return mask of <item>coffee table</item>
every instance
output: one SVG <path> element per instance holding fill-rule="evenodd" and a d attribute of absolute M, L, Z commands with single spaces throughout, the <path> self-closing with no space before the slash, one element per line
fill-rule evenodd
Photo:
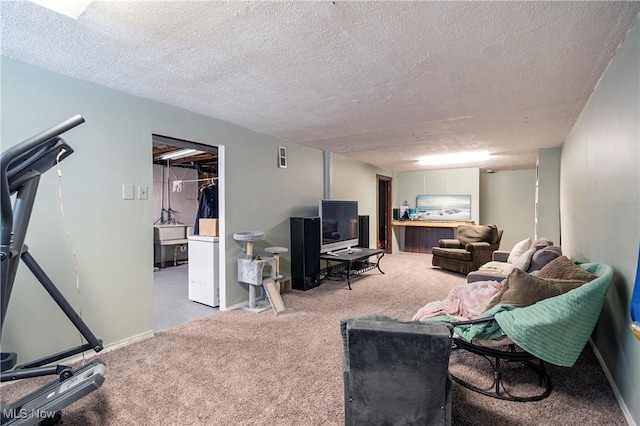
<path fill-rule="evenodd" d="M 333 272 L 346 272 L 346 276 L 348 287 L 351 291 L 351 277 L 363 274 L 363 273 L 377 268 L 381 274 L 385 274 L 380 268 L 380 261 L 386 251 L 382 249 L 358 248 L 354 248 L 348 251 L 341 251 L 337 253 L 325 253 L 320 255 L 320 259 L 326 261 L 326 267 L 320 271 L 326 276 Z M 374 261 L 369 260 L 372 256 L 376 256 Z"/>

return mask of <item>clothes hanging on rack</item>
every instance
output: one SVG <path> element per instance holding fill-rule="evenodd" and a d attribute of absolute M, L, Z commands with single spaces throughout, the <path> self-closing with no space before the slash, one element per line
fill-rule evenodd
<path fill-rule="evenodd" d="M 194 179 L 192 180 L 174 180 L 173 183 L 173 192 L 182 192 L 183 184 L 183 183 L 188 182 L 199 182 L 206 181 L 210 182 L 210 185 L 215 185 L 215 181 L 219 178 L 215 177 L 213 178 Z"/>
<path fill-rule="evenodd" d="M 194 225 L 194 234 L 199 236 L 199 218 L 218 218 L 218 190 L 217 185 L 211 184 L 202 188 L 198 208 Z"/>

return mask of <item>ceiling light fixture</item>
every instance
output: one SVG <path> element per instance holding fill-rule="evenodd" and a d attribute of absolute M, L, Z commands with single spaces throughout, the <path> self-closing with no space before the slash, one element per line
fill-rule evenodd
<path fill-rule="evenodd" d="M 162 160 L 166 160 L 171 159 L 173 160 L 201 154 L 205 152 L 194 149 L 182 149 L 180 150 L 173 151 L 163 154 L 161 157 Z"/>
<path fill-rule="evenodd" d="M 432 165 L 457 164 L 461 163 L 478 162 L 484 161 L 489 159 L 491 155 L 488 151 L 479 151 L 475 152 L 466 152 L 450 154 L 436 155 L 423 158 L 418 161 L 419 164 L 427 166 Z"/>
<path fill-rule="evenodd" d="M 93 0 L 30 0 L 31 2 L 58 13 L 76 19 L 86 10 Z"/>

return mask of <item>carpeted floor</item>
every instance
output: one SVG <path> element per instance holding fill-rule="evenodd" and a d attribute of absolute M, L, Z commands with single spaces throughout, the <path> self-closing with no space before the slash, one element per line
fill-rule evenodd
<path fill-rule="evenodd" d="M 339 324 L 345 318 L 376 313 L 407 320 L 427 302 L 444 298 L 450 289 L 465 282 L 464 277 L 430 267 L 430 255 L 405 253 L 384 256 L 381 263 L 384 275 L 372 271 L 352 282 L 353 291 L 349 291 L 344 281 L 324 281 L 321 286 L 306 292 L 292 291 L 283 295 L 287 311 L 276 317 L 270 310 L 256 315 L 242 310 L 221 313 L 191 322 L 157 334 L 153 338 L 99 355 L 107 364 L 106 380 L 101 388 L 62 411 L 64 425 L 343 425 L 342 345 Z M 552 394 L 542 401 L 526 403 L 507 402 L 479 395 L 453 384 L 453 420 L 456 425 L 627 425 L 626 420 L 591 349 L 587 346 L 577 364 L 573 368 L 548 367 L 554 388 Z M 3 388 L 3 400 L 11 401 L 33 387 L 35 383 L 19 383 Z M 476 361 L 471 360 L 471 369 L 469 374 L 475 375 Z"/>

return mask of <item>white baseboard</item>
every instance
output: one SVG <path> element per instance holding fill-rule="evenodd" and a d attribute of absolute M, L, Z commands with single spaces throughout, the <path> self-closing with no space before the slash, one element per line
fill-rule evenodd
<path fill-rule="evenodd" d="M 590 337 L 589 342 L 599 363 L 603 370 L 618 402 L 623 413 L 627 421 L 630 426 L 637 426 L 632 417 L 630 412 L 627 407 L 625 402 L 621 396 L 612 376 L 609 371 L 602 357 L 592 339 Z"/>
<path fill-rule="evenodd" d="M 105 347 L 101 353 L 108 352 L 121 347 L 127 346 L 133 343 L 140 341 L 145 340 L 154 336 L 153 330 L 149 330 L 139 334 L 122 340 L 111 344 Z"/>
<path fill-rule="evenodd" d="M 80 354 L 64 360 L 59 361 L 59 363 L 64 364 L 71 364 L 85 360 L 91 360 L 97 358 L 99 358 L 101 354 L 107 353 L 111 351 L 134 343 L 140 341 L 145 340 L 154 336 L 153 330 L 150 330 L 131 337 L 112 343 L 104 347 L 103 350 L 98 353 L 93 352 L 89 353 L 85 353 L 84 357 Z"/>

